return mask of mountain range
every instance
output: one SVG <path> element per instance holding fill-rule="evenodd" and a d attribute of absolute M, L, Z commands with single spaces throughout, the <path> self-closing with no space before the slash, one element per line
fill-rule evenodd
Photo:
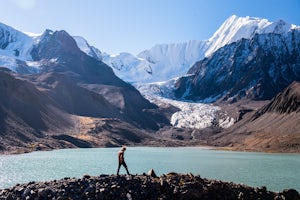
<path fill-rule="evenodd" d="M 282 20 L 275 22 L 271 22 L 266 19 L 251 17 L 240 17 L 233 15 L 227 19 L 213 35 L 212 37 L 207 40 L 193 40 L 181 43 L 165 44 L 158 44 L 147 50 L 142 51 L 136 56 L 129 53 L 121 53 L 117 55 L 109 55 L 105 53 L 102 53 L 102 61 L 112 67 L 117 75 L 124 80 L 131 83 L 145 83 L 165 81 L 183 75 L 188 72 L 189 68 L 193 66 L 197 62 L 210 55 L 220 48 L 228 44 L 238 41 L 243 38 L 246 39 L 250 39 L 256 35 L 254 34 L 265 34 L 269 33 L 284 34 L 290 30 L 299 29 L 299 27 L 285 22 Z"/>
<path fill-rule="evenodd" d="M 298 83 L 293 81 L 300 81 L 300 27 L 282 21 L 272 22 L 265 19 L 250 17 L 238 17 L 234 15 L 227 19 L 210 39 L 201 41 L 190 41 L 185 43 L 157 45 L 150 49 L 142 52 L 137 56 L 125 52 L 118 55 L 109 55 L 89 44 L 83 37 L 71 36 L 65 31 L 55 31 L 47 30 L 42 34 L 29 35 L 16 30 L 4 24 L 0 24 L 0 126 L 0 150 L 5 151 L 24 149 L 46 149 L 72 147 L 116 146 L 124 144 L 171 145 L 183 145 L 202 144 L 241 149 L 292 152 L 299 152 L 299 139 L 297 129 L 299 122 Z M 284 128 L 276 129 L 275 127 L 295 127 L 284 133 Z M 198 103 L 212 102 L 214 105 Z M 268 136 L 275 139 L 267 141 Z"/>

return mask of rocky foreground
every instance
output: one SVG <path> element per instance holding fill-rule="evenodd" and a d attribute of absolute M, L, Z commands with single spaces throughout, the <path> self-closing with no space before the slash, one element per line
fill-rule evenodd
<path fill-rule="evenodd" d="M 101 175 L 96 177 L 92 177 L 84 174 L 83 178 L 66 178 L 49 182 L 31 182 L 27 184 L 20 184 L 8 189 L 0 190 L 0 200 L 6 200 L 25 199 L 27 200 L 34 199 L 55 199 L 59 200 L 76 199 L 125 199 L 129 200 L 134 199 L 210 199 L 262 199 L 267 200 L 271 199 L 299 200 L 300 196 L 296 190 L 290 189 L 279 193 L 267 191 L 266 187 L 255 188 L 243 185 L 213 180 L 204 179 L 199 176 L 195 176 L 191 174 L 183 174 L 171 173 L 157 177 L 153 172 L 147 176 L 146 174 L 140 175 L 121 176 L 111 175 Z"/>

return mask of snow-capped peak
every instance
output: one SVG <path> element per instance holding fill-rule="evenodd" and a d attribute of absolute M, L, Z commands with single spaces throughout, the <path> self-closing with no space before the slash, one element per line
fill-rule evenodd
<path fill-rule="evenodd" d="M 289 24 L 282 20 L 275 22 L 271 22 L 266 19 L 255 17 L 240 17 L 233 15 L 227 19 L 214 34 L 209 40 L 209 47 L 205 53 L 205 56 L 208 56 L 214 52 L 218 49 L 226 45 L 239 40 L 243 38 L 248 39 L 252 38 L 255 34 L 268 33 L 273 33 L 284 34 L 293 29 L 299 29 L 299 27 L 291 24 Z"/>
<path fill-rule="evenodd" d="M 221 47 L 244 38 L 250 38 L 256 33 L 271 24 L 267 19 L 256 18 L 247 16 L 248 17 L 239 17 L 235 15 L 229 17 L 220 27 L 209 40 L 210 46 L 206 52 L 205 55 L 207 56 L 211 54 Z"/>

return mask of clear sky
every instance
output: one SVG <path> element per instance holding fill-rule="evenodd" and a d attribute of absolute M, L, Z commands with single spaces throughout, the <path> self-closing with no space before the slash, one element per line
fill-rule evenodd
<path fill-rule="evenodd" d="M 209 39 L 222 23 L 229 17 L 234 14 L 241 17 L 248 16 L 266 18 L 273 22 L 282 19 L 293 24 L 300 25 L 300 0 L 0 0 L 0 22 L 11 26 L 19 30 L 28 32 L 41 33 L 46 29 L 57 30 L 65 30 L 72 35 L 80 35 L 87 39 L 90 44 L 105 52 L 112 54 L 122 52 L 128 52 L 136 54 L 143 50 L 148 49 L 156 44 L 167 43 L 174 43 L 192 40 L 200 40 Z"/>

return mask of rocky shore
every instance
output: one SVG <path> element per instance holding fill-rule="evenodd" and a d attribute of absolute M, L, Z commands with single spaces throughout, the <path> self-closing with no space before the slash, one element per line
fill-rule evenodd
<path fill-rule="evenodd" d="M 291 189 L 280 192 L 275 192 L 269 191 L 264 187 L 255 188 L 244 185 L 228 182 L 224 182 L 216 180 L 210 180 L 189 174 L 183 174 L 171 173 L 157 177 L 153 171 L 151 173 L 140 175 L 132 175 L 128 176 L 122 175 L 118 176 L 114 175 L 107 175 L 93 176 L 85 175 L 81 178 L 73 178 L 67 177 L 60 180 L 55 180 L 48 182 L 32 182 L 25 184 L 19 184 L 8 189 L 0 190 L 0 200 L 11 200 L 22 199 L 27 200 L 44 199 L 67 200 L 71 199 L 75 200 L 88 199 L 122 199 L 126 200 L 147 199 L 230 199 L 262 199 L 267 200 L 272 199 L 281 200 L 300 200 L 300 194 L 295 190 Z"/>

